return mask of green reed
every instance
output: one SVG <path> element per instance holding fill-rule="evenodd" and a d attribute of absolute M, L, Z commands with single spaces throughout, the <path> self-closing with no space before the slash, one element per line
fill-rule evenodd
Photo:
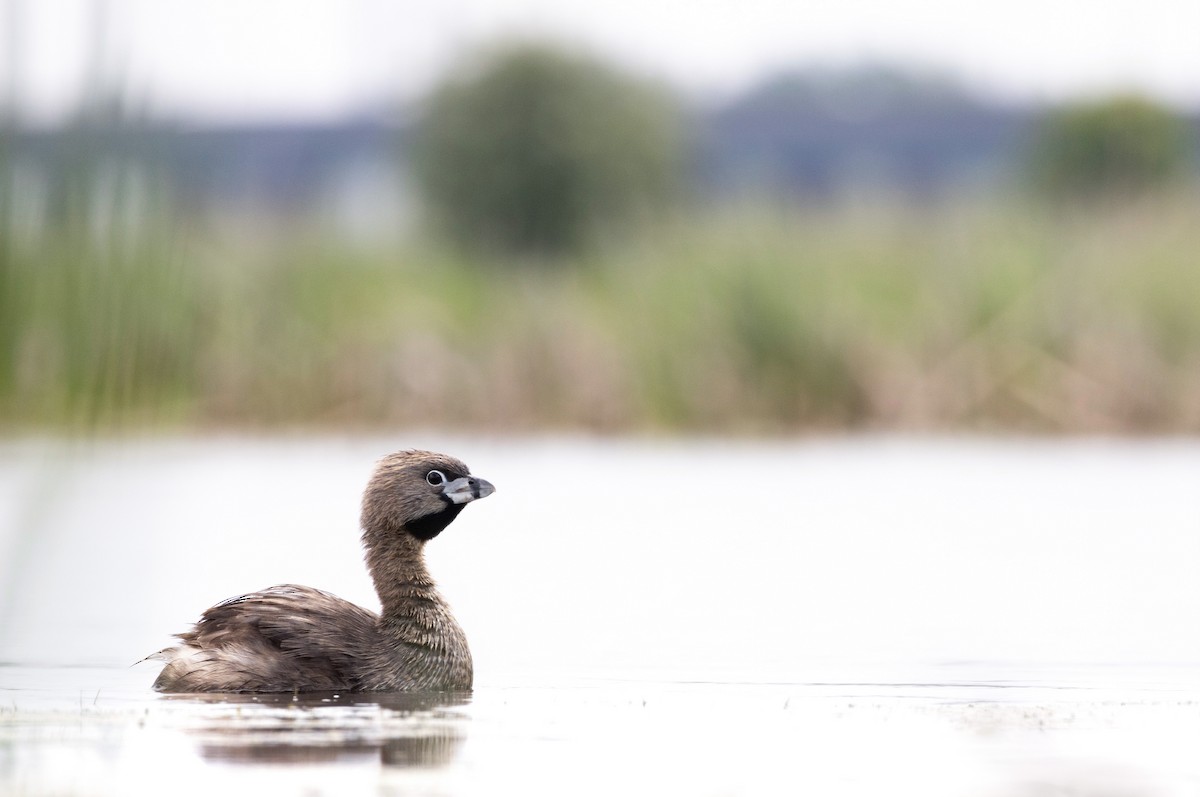
<path fill-rule="evenodd" d="M 423 241 L 388 246 L 353 243 L 314 224 L 282 223 L 236 233 L 182 220 L 177 211 L 143 215 L 130 224 L 62 219 L 27 231 L 10 222 L 0 240 L 0 418 L 6 430 L 169 429 L 286 427 L 372 429 L 413 425 L 494 431 L 568 429 L 767 433 L 823 429 L 1002 430 L 1089 432 L 1195 432 L 1200 424 L 1200 200 L 1177 195 L 1129 205 L 1067 210 L 999 200 L 939 208 L 730 209 L 693 215 L 563 262 L 518 263 L 471 258 Z"/>

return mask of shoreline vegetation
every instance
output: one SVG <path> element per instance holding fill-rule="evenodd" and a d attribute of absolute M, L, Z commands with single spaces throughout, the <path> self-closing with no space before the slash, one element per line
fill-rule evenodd
<path fill-rule="evenodd" d="M 700 211 L 576 256 L 537 262 L 498 261 L 421 242 L 368 245 L 323 232 L 320 224 L 260 224 L 256 232 L 220 232 L 177 220 L 22 231 L 13 224 L 0 240 L 0 427 L 5 433 L 220 429 L 377 429 L 411 426 L 500 431 L 692 432 L 750 435 L 846 430 L 1184 434 L 1200 432 L 1200 198 L 1192 191 L 1126 203 L 1062 208 L 1023 200 L 982 200 L 928 207 L 747 208 Z"/>

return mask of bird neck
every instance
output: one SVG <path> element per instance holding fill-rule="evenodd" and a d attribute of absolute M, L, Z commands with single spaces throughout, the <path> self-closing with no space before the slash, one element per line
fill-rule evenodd
<path fill-rule="evenodd" d="M 382 606 L 382 616 L 384 620 L 402 620 L 412 617 L 415 607 L 428 604 L 431 600 L 441 603 L 434 581 L 429 574 L 425 563 L 423 542 L 402 530 L 365 536 L 367 542 L 366 561 Z"/>

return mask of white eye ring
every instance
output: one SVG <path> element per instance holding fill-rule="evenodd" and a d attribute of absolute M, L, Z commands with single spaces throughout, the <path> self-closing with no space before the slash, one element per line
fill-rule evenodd
<path fill-rule="evenodd" d="M 432 486 L 437 487 L 444 486 L 446 479 L 444 475 L 441 471 L 435 469 L 427 473 L 426 478 L 427 483 Z"/>

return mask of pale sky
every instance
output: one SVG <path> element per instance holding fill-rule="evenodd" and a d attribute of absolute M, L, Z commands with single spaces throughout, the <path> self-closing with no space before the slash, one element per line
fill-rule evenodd
<path fill-rule="evenodd" d="M 1006 0 L 989 4 L 944 0 L 836 0 L 818 3 L 759 0 L 410 0 L 0 0 L 0 91 L 7 106 L 15 85 L 25 118 L 50 121 L 75 104 L 89 81 L 117 80 L 135 100 L 161 112 L 191 120 L 330 119 L 389 100 L 419 97 L 460 54 L 504 36 L 551 38 L 584 49 L 698 96 L 720 96 L 741 89 L 776 70 L 811 65 L 841 65 L 868 60 L 910 65 L 955 76 L 979 90 L 1004 99 L 1041 100 L 1135 88 L 1191 109 L 1200 109 L 1200 0 Z M 105 44 L 101 71 L 92 68 L 96 40 Z M 105 19 L 104 36 L 97 36 L 95 19 Z"/>

